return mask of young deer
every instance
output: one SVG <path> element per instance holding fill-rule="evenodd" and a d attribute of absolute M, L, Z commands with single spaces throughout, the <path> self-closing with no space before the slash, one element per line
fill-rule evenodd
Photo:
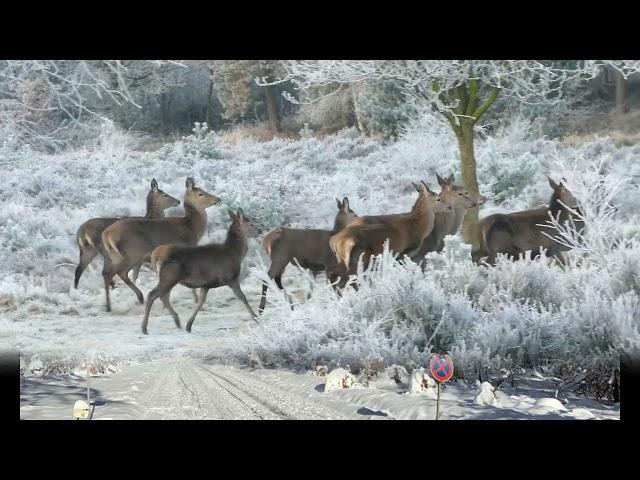
<path fill-rule="evenodd" d="M 104 248 L 102 241 L 102 233 L 108 226 L 123 218 L 119 218 L 94 218 L 87 221 L 80 226 L 76 235 L 76 241 L 79 248 L 79 263 L 75 271 L 74 288 L 78 288 L 79 281 L 83 273 L 87 267 L 99 252 L 103 257 L 103 273 L 109 269 L 110 259 Z M 145 217 L 129 217 L 132 218 L 164 218 L 164 210 L 179 205 L 180 201 L 171 196 L 159 189 L 155 177 L 151 182 L 151 188 L 147 196 L 146 202 L 147 206 Z M 132 281 L 136 281 L 141 264 L 134 266 Z"/>
<path fill-rule="evenodd" d="M 186 331 L 190 332 L 196 316 L 205 302 L 209 289 L 228 285 L 235 295 L 245 306 L 255 321 L 256 316 L 246 300 L 238 282 L 242 261 L 248 251 L 247 238 L 255 237 L 261 232 L 250 221 L 239 208 L 237 214 L 229 211 L 232 222 L 229 228 L 225 242 L 221 244 L 211 244 L 193 247 L 174 245 L 161 245 L 152 252 L 151 262 L 158 273 L 159 281 L 157 285 L 148 295 L 142 327 L 142 332 L 146 335 L 150 310 L 155 300 L 159 297 L 172 316 L 178 328 L 181 328 L 180 319 L 170 303 L 170 291 L 179 283 L 193 289 L 200 288 L 199 301 L 186 326 Z"/>
<path fill-rule="evenodd" d="M 539 226 L 547 223 L 550 213 L 562 223 L 572 218 L 576 227 L 581 231 L 584 227 L 584 222 L 562 205 L 563 204 L 581 215 L 577 200 L 562 182 L 558 184 L 550 178 L 547 178 L 553 191 L 548 207 L 504 214 L 495 214 L 482 219 L 479 223 L 481 249 L 479 256 L 487 256 L 487 263 L 494 265 L 497 253 L 504 253 L 517 260 L 520 254 L 531 250 L 534 257 L 540 255 L 540 248 L 545 247 L 547 257 L 554 257 L 563 264 L 562 252 L 571 249 L 556 242 L 542 233 L 553 234 L 550 228 Z"/>
<path fill-rule="evenodd" d="M 156 219 L 138 219 L 130 218 L 117 221 L 103 231 L 102 237 L 103 243 L 111 261 L 110 269 L 103 274 L 106 297 L 106 310 L 111 312 L 110 296 L 108 287 L 113 277 L 117 274 L 135 293 L 140 303 L 144 303 L 143 293 L 128 279 L 127 273 L 133 267 L 145 261 L 151 254 L 155 248 L 163 244 L 176 243 L 194 246 L 198 243 L 206 230 L 207 222 L 206 208 L 221 202 L 219 198 L 195 186 L 193 178 L 187 178 L 184 199 L 185 216 Z"/>
<path fill-rule="evenodd" d="M 355 265 L 351 260 L 352 250 L 357 247 L 369 256 L 382 253 L 385 240 L 389 238 L 389 249 L 397 253 L 411 256 L 415 254 L 426 236 L 430 234 L 433 228 L 436 213 L 452 210 L 451 206 L 444 203 L 438 194 L 430 190 L 423 181 L 422 185 L 412 184 L 420 194 L 410 212 L 398 214 L 358 217 L 345 228 L 330 238 L 329 244 L 339 263 L 350 273 L 355 272 Z"/>
<path fill-rule="evenodd" d="M 289 263 L 293 263 L 295 258 L 302 268 L 308 268 L 314 275 L 326 269 L 336 263 L 335 256 L 329 247 L 329 238 L 335 234 L 357 217 L 356 213 L 350 209 L 348 197 L 344 197 L 343 201 L 336 199 L 338 209 L 332 230 L 279 228 L 272 231 L 265 236 L 262 243 L 264 250 L 270 255 L 271 263 L 268 273 L 270 278 L 274 279 L 279 289 L 284 290 L 281 281 L 281 277 Z M 266 283 L 262 286 L 262 296 L 259 308 L 259 314 L 264 311 L 268 287 Z"/>
<path fill-rule="evenodd" d="M 412 256 L 412 260 L 419 262 L 424 261 L 425 254 L 434 251 L 441 252 L 444 246 L 443 238 L 447 235 L 455 235 L 459 230 L 462 224 L 465 214 L 468 209 L 477 207 L 485 203 L 487 198 L 480 194 L 473 194 L 466 190 L 464 186 L 454 184 L 454 176 L 452 174 L 446 179 L 436 174 L 437 180 L 441 188 L 440 196 L 443 202 L 452 206 L 453 210 L 449 211 L 436 213 L 433 230 L 424 240 L 416 255 Z"/>

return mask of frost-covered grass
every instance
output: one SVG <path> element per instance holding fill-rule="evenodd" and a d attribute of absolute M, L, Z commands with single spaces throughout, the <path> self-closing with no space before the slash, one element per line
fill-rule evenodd
<path fill-rule="evenodd" d="M 587 231 L 565 270 L 542 260 L 513 263 L 502 261 L 492 270 L 472 264 L 463 245 L 451 238 L 445 253 L 433 257 L 425 274 L 412 264 L 397 263 L 385 256 L 376 270 L 359 278 L 363 286 L 340 297 L 319 281 L 308 280 L 314 295 L 291 310 L 274 284 L 270 289 L 268 306 L 260 326 L 250 328 L 239 338 L 229 339 L 217 354 L 245 361 L 256 358 L 264 364 L 309 367 L 321 362 L 355 366 L 381 358 L 384 364 L 424 365 L 432 349 L 448 349 L 463 367 L 513 368 L 517 366 L 549 367 L 566 372 L 596 364 L 608 371 L 616 365 L 619 349 L 638 349 L 639 280 L 640 249 L 637 207 L 640 203 L 640 145 L 618 147 L 604 137 L 577 146 L 530 136 L 530 125 L 520 120 L 475 145 L 482 193 L 492 198 L 481 210 L 481 215 L 537 207 L 547 203 L 551 192 L 544 176 L 566 177 L 569 187 L 586 206 Z M 198 185 L 222 198 L 223 206 L 209 209 L 209 226 L 203 242 L 221 240 L 228 225 L 227 209 L 239 206 L 265 230 L 284 224 L 296 227 L 330 228 L 335 214 L 335 197 L 349 196 L 352 209 L 361 214 L 407 212 L 415 198 L 411 182 L 422 178 L 436 190 L 435 172 L 460 176 L 456 143 L 445 123 L 428 115 L 406 130 L 397 142 L 385 145 L 350 130 L 320 139 L 307 135 L 298 140 L 277 138 L 264 143 L 247 139 L 228 144 L 212 133 L 197 134 L 151 152 L 136 151 L 136 140 L 106 129 L 101 138 L 83 150 L 47 156 L 7 142 L 0 145 L 3 178 L 0 193 L 0 311 L 7 322 L 31 315 L 73 315 L 87 311 L 100 316 L 104 299 L 98 258 L 82 278 L 80 291 L 72 290 L 73 272 L 77 261 L 76 228 L 87 219 L 95 216 L 142 215 L 150 178 L 156 177 L 162 189 L 182 199 L 185 177 L 194 176 Z M 265 278 L 265 270 L 253 243 L 247 261 L 254 277 Z M 124 313 L 136 308 L 127 287 L 122 284 L 114 295 L 126 300 Z M 141 284 L 145 293 L 155 284 L 152 273 L 142 271 Z M 57 339 L 42 338 L 43 351 Z M 0 335 L 0 342 L 13 342 L 9 335 Z M 167 214 L 181 215 L 180 206 Z M 604 199 L 614 207 L 605 209 Z"/>

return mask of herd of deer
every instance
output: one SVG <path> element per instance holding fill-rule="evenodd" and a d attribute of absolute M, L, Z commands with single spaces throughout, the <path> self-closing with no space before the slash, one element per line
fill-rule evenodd
<path fill-rule="evenodd" d="M 206 300 L 209 289 L 227 285 L 245 306 L 253 319 L 257 317 L 245 298 L 238 281 L 242 262 L 248 250 L 248 238 L 257 237 L 261 232 L 245 215 L 241 208 L 236 213 L 229 211 L 231 222 L 224 243 L 197 245 L 206 230 L 207 218 L 206 209 L 221 202 L 220 198 L 196 187 L 193 178 L 187 178 L 184 199 L 184 217 L 164 217 L 164 210 L 179 205 L 180 201 L 159 189 L 154 178 L 147 199 L 147 211 L 145 217 L 107 218 L 94 218 L 81 225 L 76 236 L 80 257 L 75 273 L 75 289 L 87 266 L 99 252 L 104 258 L 103 275 L 107 311 L 111 311 L 110 292 L 116 274 L 134 291 L 140 303 L 144 303 L 143 294 L 135 285 L 142 263 L 149 262 L 158 275 L 158 284 L 148 295 L 141 331 L 146 335 L 150 309 L 158 296 L 180 329 L 180 319 L 170 303 L 170 291 L 179 283 L 193 290 L 197 305 L 187 323 L 186 330 L 190 332 L 196 316 Z M 288 263 L 296 263 L 316 274 L 323 271 L 331 283 L 340 288 L 346 286 L 350 274 L 355 274 L 360 256 L 366 268 L 371 255 L 381 254 L 387 241 L 389 250 L 423 264 L 427 252 L 442 251 L 444 236 L 458 233 L 467 210 L 482 205 L 487 200 L 485 196 L 471 193 L 462 186 L 454 184 L 453 174 L 444 179 L 437 175 L 441 193 L 432 192 L 424 181 L 413 185 L 419 194 L 410 212 L 397 214 L 358 216 L 351 208 L 347 197 L 337 201 L 338 210 L 332 230 L 277 228 L 264 237 L 261 244 L 270 257 L 269 277 L 283 290 L 281 278 Z M 536 256 L 544 247 L 547 256 L 563 261 L 561 254 L 567 247 L 554 241 L 542 232 L 550 214 L 562 222 L 572 218 L 579 229 L 584 227 L 576 199 L 564 185 L 548 179 L 553 192 L 549 205 L 538 209 L 488 216 L 480 221 L 480 252 L 484 263 L 494 265 L 498 252 L 515 259 L 529 250 Z M 259 314 L 264 310 L 268 285 L 263 283 Z M 127 275 L 133 269 L 132 278 Z"/>

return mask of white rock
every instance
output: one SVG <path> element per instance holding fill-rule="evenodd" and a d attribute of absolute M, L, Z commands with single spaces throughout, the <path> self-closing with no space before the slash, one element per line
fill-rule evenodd
<path fill-rule="evenodd" d="M 411 375 L 409 391 L 412 393 L 418 393 L 425 394 L 429 397 L 433 398 L 437 398 L 437 390 L 438 386 L 435 380 L 426 372 L 424 368 L 420 368 L 418 369 L 414 369 Z"/>
<path fill-rule="evenodd" d="M 325 388 L 325 392 L 344 389 L 353 388 L 358 386 L 355 376 L 346 370 L 342 368 L 337 368 L 332 371 L 327 375 L 326 379 Z"/>

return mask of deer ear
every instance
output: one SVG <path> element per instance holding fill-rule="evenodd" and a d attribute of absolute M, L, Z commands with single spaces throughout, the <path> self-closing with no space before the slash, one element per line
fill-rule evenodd
<path fill-rule="evenodd" d="M 188 177 L 186 180 L 186 187 L 188 190 L 192 190 L 195 186 L 195 182 L 193 178 L 192 177 Z"/>
<path fill-rule="evenodd" d="M 453 173 L 447 178 L 447 182 L 450 184 L 452 184 L 454 181 L 454 177 Z"/>
<path fill-rule="evenodd" d="M 341 201 L 337 198 L 334 199 L 336 200 L 338 209 L 342 210 L 342 205 Z"/>
<path fill-rule="evenodd" d="M 419 185 L 414 182 L 412 182 L 412 184 L 417 192 L 422 192 L 423 188 L 423 187 Z"/>
<path fill-rule="evenodd" d="M 342 203 L 344 210 L 349 210 L 349 201 L 347 197 L 344 197 Z"/>
<path fill-rule="evenodd" d="M 240 220 L 244 219 L 245 217 L 245 215 L 242 209 L 239 207 L 237 211 L 237 215 Z"/>
<path fill-rule="evenodd" d="M 151 189 L 154 191 L 158 191 L 158 185 L 156 180 L 154 177 L 151 182 Z"/>
<path fill-rule="evenodd" d="M 549 185 L 550 185 L 552 189 L 556 190 L 560 187 L 555 181 L 550 178 L 552 177 L 547 177 L 548 179 Z"/>
<path fill-rule="evenodd" d="M 422 185 L 423 185 L 425 190 L 427 191 L 425 192 L 433 193 L 428 186 L 422 179 L 421 181 Z"/>
<path fill-rule="evenodd" d="M 437 180 L 438 184 L 442 187 L 446 186 L 447 182 L 447 181 L 438 174 L 436 173 Z"/>
<path fill-rule="evenodd" d="M 228 210 L 228 213 L 230 217 L 233 222 L 237 222 L 238 218 L 236 214 L 231 210 Z"/>

